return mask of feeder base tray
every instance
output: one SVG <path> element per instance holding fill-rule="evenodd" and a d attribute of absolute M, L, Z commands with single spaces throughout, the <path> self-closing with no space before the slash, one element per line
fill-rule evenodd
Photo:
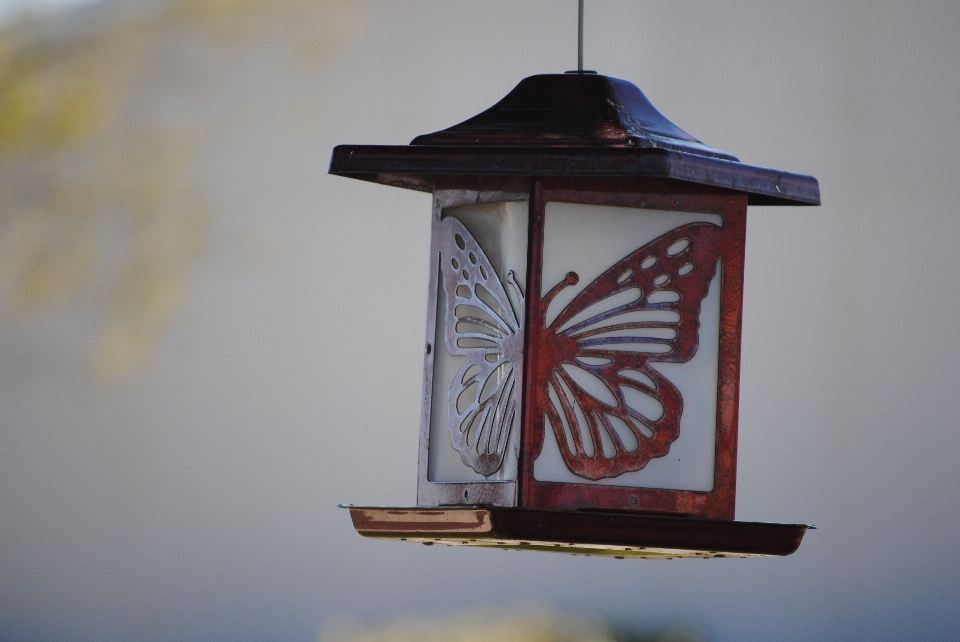
<path fill-rule="evenodd" d="M 609 512 L 579 511 L 547 511 L 526 509 L 470 506 L 456 507 L 361 507 L 348 505 L 353 523 L 358 533 L 367 537 L 418 542 L 428 545 L 473 546 L 518 550 L 534 550 L 622 558 L 661 558 L 760 557 L 789 555 L 797 550 L 807 529 L 814 528 L 806 525 L 727 521 Z"/>

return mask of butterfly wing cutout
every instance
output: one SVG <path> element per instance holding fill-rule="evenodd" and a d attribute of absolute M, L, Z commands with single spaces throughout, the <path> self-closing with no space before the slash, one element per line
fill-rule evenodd
<path fill-rule="evenodd" d="M 694 358 L 699 344 L 699 312 L 715 274 L 720 253 L 721 227 L 708 223 L 695 223 L 681 226 L 648 243 L 611 267 L 583 290 L 548 324 L 541 328 L 537 367 L 537 407 L 542 408 L 556 437 L 564 462 L 574 474 L 594 481 L 643 468 L 651 459 L 664 456 L 678 436 L 684 403 L 679 389 L 650 364 L 656 362 L 682 363 Z M 558 292 L 579 282 L 576 274 L 572 272 L 543 298 L 542 310 L 546 311 Z"/>
<path fill-rule="evenodd" d="M 511 434 L 519 431 L 523 349 L 523 295 L 511 271 L 507 275 L 507 281 L 515 290 L 520 302 L 518 315 L 515 311 L 502 282 L 478 243 L 462 223 L 449 216 L 440 223 L 440 255 L 443 291 L 445 295 L 445 341 L 448 354 L 467 358 L 451 384 L 448 403 L 448 426 L 454 448 L 460 453 L 463 463 L 484 476 L 493 475 L 503 464 Z"/>

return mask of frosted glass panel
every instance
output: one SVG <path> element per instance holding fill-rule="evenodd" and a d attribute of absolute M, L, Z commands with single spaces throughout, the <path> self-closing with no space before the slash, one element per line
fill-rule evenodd
<path fill-rule="evenodd" d="M 587 424 L 580 406 L 617 407 L 608 384 L 593 374 L 606 365 L 619 363 L 617 354 L 644 353 L 649 359 L 650 374 L 630 369 L 617 370 L 627 384 L 619 389 L 627 406 L 654 422 L 665 412 L 656 392 L 642 393 L 657 387 L 650 375 L 664 377 L 678 390 L 683 402 L 678 435 L 664 455 L 653 457 L 642 469 L 593 480 L 573 473 L 565 460 L 548 415 L 543 449 L 534 465 L 534 478 L 545 481 L 702 491 L 712 491 L 714 483 L 721 274 L 722 265 L 697 266 L 692 260 L 670 273 L 659 268 L 668 259 L 676 261 L 691 254 L 689 238 L 674 231 L 689 224 L 702 223 L 723 227 L 723 219 L 719 215 L 547 202 L 545 210 L 542 297 L 575 272 L 578 283 L 560 290 L 547 308 L 546 326 L 563 321 L 555 330 L 583 337 L 576 358 L 562 364 L 564 376 L 552 382 L 548 393 L 555 409 L 567 404 L 571 412 L 553 414 L 564 442 L 563 451 L 574 451 L 575 432 Z M 657 362 L 657 355 L 671 353 L 681 315 L 671 308 L 681 297 L 681 291 L 688 297 L 703 297 L 699 317 L 699 344 L 693 357 L 681 363 Z M 637 261 L 611 277 L 618 284 L 617 292 L 568 318 L 561 318 L 578 295 L 624 259 L 657 240 L 662 246 L 661 256 L 637 255 Z M 639 441 L 635 431 L 620 417 L 605 414 L 606 427 L 599 431 L 599 444 L 583 438 L 582 451 L 590 458 L 600 450 L 605 458 L 615 457 L 614 441 L 618 439 L 626 451 L 637 451 Z M 716 269 L 715 277 L 695 293 L 685 285 L 695 269 Z M 653 431 L 641 422 L 632 422 L 641 442 L 653 437 Z M 639 308 L 605 319 L 602 313 L 641 301 Z M 633 286 L 637 269 L 647 274 L 647 292 Z M 668 245 L 662 238 L 673 233 Z"/>
<path fill-rule="evenodd" d="M 493 418 L 503 414 L 503 420 L 486 422 L 498 426 L 501 432 L 493 431 L 493 442 L 500 436 L 506 441 L 503 459 L 496 471 L 486 477 L 478 471 L 490 460 L 473 461 L 473 467 L 466 465 L 460 452 L 455 449 L 448 425 L 456 408 L 451 409 L 451 395 L 464 390 L 465 385 L 454 385 L 457 375 L 469 382 L 486 364 L 460 372 L 468 358 L 449 353 L 446 326 L 449 302 L 443 283 L 444 274 L 467 268 L 474 269 L 474 278 L 496 278 L 501 287 L 500 296 L 510 303 L 511 311 L 497 303 L 497 288 L 481 289 L 476 311 L 467 314 L 494 325 L 511 325 L 522 320 L 523 302 L 516 290 L 523 289 L 526 279 L 528 204 L 524 201 L 469 205 L 445 208 L 440 221 L 435 222 L 434 235 L 445 234 L 455 240 L 460 253 L 455 256 L 441 256 L 438 278 L 437 325 L 435 340 L 434 372 L 430 424 L 428 479 L 433 482 L 472 482 L 490 480 L 508 481 L 517 479 L 517 451 L 519 421 L 510 422 L 512 398 L 518 419 L 522 385 L 522 342 L 513 346 L 521 352 L 490 374 L 488 386 L 478 392 L 482 400 L 489 394 L 495 403 L 499 395 L 503 400 L 484 410 Z M 466 339 L 461 336 L 459 346 L 484 346 L 490 343 L 483 340 Z M 472 444 L 478 431 L 482 441 L 492 426 L 471 429 L 469 440 Z M 451 234 L 461 223 L 466 233 Z M 475 422 L 480 427 L 482 411 Z M 463 395 L 464 400 L 470 396 L 468 389 Z M 471 329 L 468 325 L 463 334 L 468 334 Z M 524 334 L 519 326 L 519 339 Z M 471 251 L 473 242 L 479 247 Z M 485 312 L 482 308 L 485 303 L 489 305 Z M 457 251 L 451 246 L 451 255 Z M 478 325 L 474 330 L 483 331 Z"/>

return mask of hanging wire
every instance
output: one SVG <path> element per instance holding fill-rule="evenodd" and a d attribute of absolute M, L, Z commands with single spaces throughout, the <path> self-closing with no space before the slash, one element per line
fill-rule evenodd
<path fill-rule="evenodd" d="M 583 31 L 584 9 L 584 0 L 579 0 L 578 9 L 578 73 L 583 73 Z"/>

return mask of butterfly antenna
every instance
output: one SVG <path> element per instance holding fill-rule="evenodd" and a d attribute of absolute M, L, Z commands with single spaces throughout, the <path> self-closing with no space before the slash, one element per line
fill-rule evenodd
<path fill-rule="evenodd" d="M 559 292 L 568 287 L 575 285 L 579 282 L 579 276 L 574 272 L 569 272 L 566 276 L 564 280 L 555 285 L 542 299 L 542 305 L 546 308 L 559 293 Z"/>

